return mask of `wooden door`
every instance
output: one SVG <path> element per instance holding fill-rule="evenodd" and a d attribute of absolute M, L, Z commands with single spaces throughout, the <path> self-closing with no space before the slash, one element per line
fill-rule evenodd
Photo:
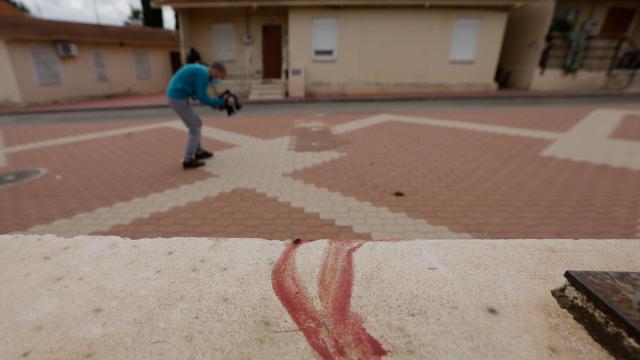
<path fill-rule="evenodd" d="M 280 79 L 282 71 L 282 25 L 264 25 L 262 28 L 262 49 L 263 71 L 263 79 Z"/>
<path fill-rule="evenodd" d="M 601 34 L 608 35 L 623 35 L 627 33 L 632 23 L 636 13 L 635 9 L 616 7 L 611 7 L 608 11 L 605 21 L 602 27 Z"/>
<path fill-rule="evenodd" d="M 175 74 L 182 66 L 181 56 L 180 52 L 176 51 L 171 51 L 169 54 L 171 63 L 172 73 Z"/>

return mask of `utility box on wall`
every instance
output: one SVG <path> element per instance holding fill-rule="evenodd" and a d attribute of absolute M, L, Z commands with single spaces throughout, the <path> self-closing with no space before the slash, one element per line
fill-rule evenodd
<path fill-rule="evenodd" d="M 289 93 L 289 97 L 300 98 L 304 98 L 306 95 L 306 84 L 304 70 L 301 68 L 291 68 L 289 76 L 288 87 Z"/>

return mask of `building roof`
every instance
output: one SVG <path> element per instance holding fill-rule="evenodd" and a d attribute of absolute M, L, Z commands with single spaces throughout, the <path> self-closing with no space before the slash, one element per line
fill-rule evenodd
<path fill-rule="evenodd" d="M 270 6 L 421 6 L 425 7 L 432 6 L 462 6 L 491 7 L 518 6 L 528 3 L 537 2 L 541 0 L 321 0 L 152 0 L 154 6 L 162 6 L 169 5 L 178 8 L 201 7 L 256 7 L 261 6 L 265 7 Z"/>
<path fill-rule="evenodd" d="M 23 15 L 23 13 L 12 5 L 8 3 L 8 2 L 4 0 L 0 0 L 0 15 Z"/>
<path fill-rule="evenodd" d="M 86 42 L 138 44 L 165 46 L 179 46 L 179 35 L 174 31 L 145 27 L 133 26 L 129 27 L 100 25 L 72 22 L 45 20 L 23 15 L 8 15 L 0 14 L 0 37 L 12 39 L 43 40 L 66 41 Z"/>

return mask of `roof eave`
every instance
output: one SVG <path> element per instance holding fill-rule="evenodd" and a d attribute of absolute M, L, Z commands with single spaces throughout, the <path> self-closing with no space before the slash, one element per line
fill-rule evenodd
<path fill-rule="evenodd" d="M 373 2 L 365 0 L 351 0 L 299 1 L 289 0 L 257 1 L 241 1 L 185 2 L 176 2 L 169 0 L 158 3 L 157 1 L 152 2 L 154 7 L 169 6 L 176 8 L 238 8 L 279 7 L 302 7 L 325 6 L 353 6 L 386 7 L 412 6 L 437 7 L 518 7 L 528 4 L 538 2 L 540 0 L 489 0 L 485 1 L 479 0 L 462 0 L 458 1 L 454 0 L 436 0 L 432 1 L 416 0 L 385 0 Z"/>
<path fill-rule="evenodd" d="M 37 35 L 26 35 L 0 34 L 0 38 L 12 41 L 42 41 L 67 42 L 84 43 L 107 44 L 113 44 L 117 45 L 121 44 L 128 45 L 136 45 L 154 47 L 179 47 L 180 45 L 179 41 L 160 41 L 146 40 L 124 39 L 122 40 L 86 37 L 80 38 L 61 36 Z"/>

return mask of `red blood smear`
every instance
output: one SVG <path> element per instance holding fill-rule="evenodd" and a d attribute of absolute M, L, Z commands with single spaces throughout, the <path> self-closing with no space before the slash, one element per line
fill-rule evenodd
<path fill-rule="evenodd" d="M 363 245 L 364 241 L 330 241 L 322 265 L 319 282 L 319 295 L 321 307 L 316 309 L 307 290 L 302 284 L 297 275 L 295 263 L 296 250 L 303 244 L 290 244 L 283 253 L 273 269 L 272 286 L 277 296 L 313 349 L 324 359 L 378 359 L 389 353 L 365 330 L 361 317 L 351 311 L 350 305 L 353 286 L 354 274 L 353 254 Z"/>

